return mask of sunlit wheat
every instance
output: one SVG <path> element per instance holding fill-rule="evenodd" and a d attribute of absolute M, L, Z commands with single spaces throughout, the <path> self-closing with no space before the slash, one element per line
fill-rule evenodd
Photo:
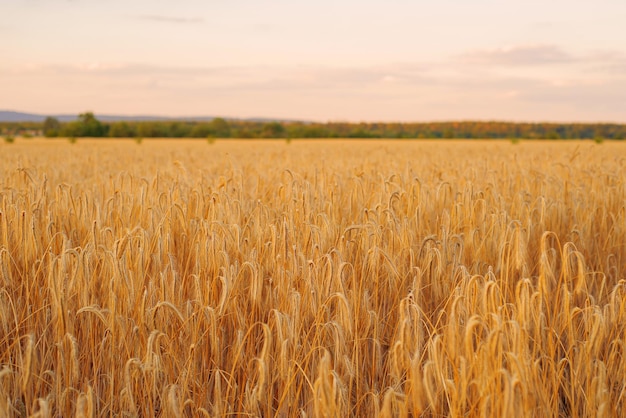
<path fill-rule="evenodd" d="M 34 139 L 0 147 L 0 415 L 9 417 L 184 416 L 345 417 L 533 416 L 550 417 L 621 416 L 626 407 L 626 177 L 625 145 L 619 143 L 527 142 L 513 146 L 507 142 L 295 141 L 287 147 L 282 141 L 220 141 L 209 147 L 205 142 L 147 140 L 138 148 L 128 141 L 82 140 L 79 147 L 60 141 Z"/>

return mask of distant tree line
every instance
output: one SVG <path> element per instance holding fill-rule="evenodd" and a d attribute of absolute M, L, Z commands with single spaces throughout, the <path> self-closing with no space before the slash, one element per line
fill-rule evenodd
<path fill-rule="evenodd" d="M 100 122 L 91 111 L 79 115 L 76 121 L 63 123 L 49 116 L 43 123 L 0 123 L 0 131 L 4 134 L 18 135 L 25 132 L 39 132 L 48 137 L 100 137 L 123 138 L 318 138 L 393 138 L 402 139 L 425 138 L 456 139 L 481 139 L 485 138 L 534 139 L 626 139 L 626 124 L 576 123 L 520 123 L 489 121 L 483 122 L 381 123 L 358 123 L 336 122 L 323 123 L 227 120 L 222 118 L 216 118 L 208 122 L 180 121 L 138 121 Z"/>

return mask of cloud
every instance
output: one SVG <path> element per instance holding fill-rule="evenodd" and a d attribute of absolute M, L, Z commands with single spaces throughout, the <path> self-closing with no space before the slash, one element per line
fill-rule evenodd
<path fill-rule="evenodd" d="M 589 55 L 589 56 L 585 61 L 589 63 L 589 72 L 594 73 L 604 73 L 613 76 L 626 76 L 626 54 L 619 51 L 597 51 Z"/>
<path fill-rule="evenodd" d="M 585 108 L 596 108 L 610 105 L 615 109 L 623 109 L 626 104 L 626 79 L 613 79 L 615 80 L 591 81 L 580 81 L 563 84 L 537 83 L 536 87 L 526 92 L 524 99 L 531 101 L 547 103 L 569 103 L 578 107 Z"/>
<path fill-rule="evenodd" d="M 395 64 L 397 65 L 373 66 L 336 67 L 313 66 L 307 67 L 241 67 L 229 74 L 230 82 L 221 83 L 210 88 L 221 91 L 278 91 L 285 92 L 298 91 L 312 93 L 323 91 L 346 95 L 357 95 L 364 91 L 373 91 L 381 88 L 386 89 L 400 88 L 404 86 L 431 85 L 441 83 L 436 76 L 427 75 L 425 67 L 418 65 Z"/>
<path fill-rule="evenodd" d="M 220 90 L 242 90 L 293 89 L 311 89 L 356 88 L 384 84 L 393 85 L 435 82 L 434 78 L 424 75 L 429 68 L 423 65 L 405 64 L 378 66 L 362 66 L 347 67 L 301 66 L 168 66 L 134 63 L 83 62 L 71 65 L 23 65 L 4 70 L 0 69 L 0 73 L 27 76 L 40 76 L 73 77 L 84 79 L 111 78 L 131 80 L 148 79 L 158 80 L 160 85 L 175 83 L 179 86 L 186 85 L 196 88 L 208 87 Z"/>
<path fill-rule="evenodd" d="M 554 45 L 518 45 L 502 48 L 475 50 L 451 57 L 447 65 L 449 69 L 462 64 L 461 70 L 467 74 L 473 71 L 479 74 L 488 72 L 492 74 L 501 73 L 517 74 L 528 78 L 545 79 L 552 77 L 557 73 L 564 77 L 594 78 L 601 74 L 606 77 L 626 77 L 626 51 L 620 50 L 607 50 L 583 51 L 575 55 L 567 52 L 558 46 Z M 442 69 L 447 66 L 442 62 Z"/>
<path fill-rule="evenodd" d="M 167 23 L 184 24 L 198 24 L 204 22 L 204 18 L 194 17 L 176 17 L 172 16 L 152 15 L 136 15 L 135 18 L 141 20 L 147 21 Z"/>
<path fill-rule="evenodd" d="M 6 91 L 5 106 L 30 108 L 28 103 L 48 103 L 53 109 L 55 102 L 67 101 L 77 108 L 113 109 L 126 107 L 128 113 L 195 114 L 203 111 L 234 116 L 267 115 L 292 118 L 366 120 L 496 119 L 519 120 L 607 120 L 624 121 L 622 109 L 626 107 L 626 74 L 616 72 L 624 57 L 619 52 L 582 54 L 569 63 L 555 67 L 522 68 L 510 67 L 494 70 L 490 67 L 459 65 L 458 56 L 448 60 L 380 65 L 335 67 L 319 65 L 227 66 L 172 66 L 141 63 L 88 62 L 72 65 L 23 65 L 0 68 L 0 91 Z M 611 64 L 615 74 L 595 67 Z"/>
<path fill-rule="evenodd" d="M 516 45 L 493 49 L 475 50 L 464 54 L 460 56 L 461 61 L 472 64 L 504 66 L 531 66 L 575 62 L 576 58 L 555 45 Z"/>

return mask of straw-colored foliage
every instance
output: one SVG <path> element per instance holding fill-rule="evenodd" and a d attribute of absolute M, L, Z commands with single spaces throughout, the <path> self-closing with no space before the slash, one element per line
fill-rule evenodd
<path fill-rule="evenodd" d="M 146 141 L 139 147 L 131 141 L 49 141 L 34 139 L 0 147 L 0 417 L 73 417 L 117 416 L 410 417 L 471 416 L 498 417 L 617 416 L 626 412 L 626 144 L 580 142 L 511 144 L 507 142 L 304 142 L 264 142 Z"/>

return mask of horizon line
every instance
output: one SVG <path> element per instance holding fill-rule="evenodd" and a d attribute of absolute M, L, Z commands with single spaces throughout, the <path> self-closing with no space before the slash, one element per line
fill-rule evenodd
<path fill-rule="evenodd" d="M 203 119 L 214 119 L 221 118 L 226 120 L 243 121 L 255 121 L 328 124 L 338 123 L 357 124 L 373 124 L 377 123 L 394 124 L 463 123 L 500 123 L 523 124 L 605 124 L 626 125 L 626 121 L 617 121 L 597 120 L 593 121 L 577 120 L 521 120 L 486 118 L 446 118 L 425 120 L 364 120 L 332 119 L 322 120 L 286 117 L 247 116 L 203 115 L 173 115 L 136 113 L 101 113 L 91 110 L 86 110 L 79 112 L 45 113 L 24 111 L 11 109 L 0 109 L 0 113 L 11 113 L 35 117 L 77 117 L 81 114 L 91 112 L 98 118 L 122 118 L 132 122 L 135 117 L 139 122 L 141 118 L 159 119 L 192 121 Z M 34 122 L 27 120 L 15 120 L 11 121 L 0 121 L 2 123 Z"/>

